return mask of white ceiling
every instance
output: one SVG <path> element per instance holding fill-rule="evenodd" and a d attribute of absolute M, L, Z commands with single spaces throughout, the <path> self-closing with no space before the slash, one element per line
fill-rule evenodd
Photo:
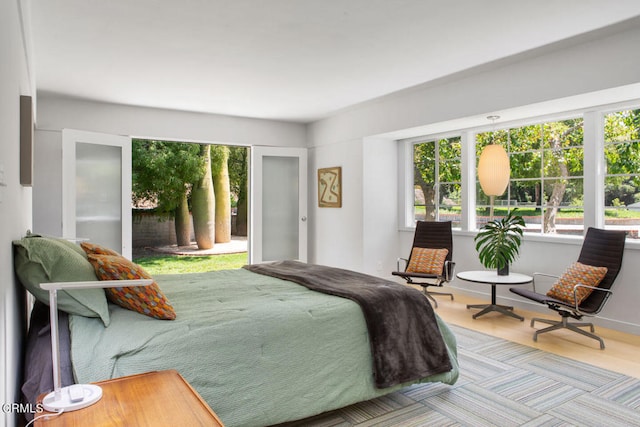
<path fill-rule="evenodd" d="M 36 86 L 39 91 L 116 103 L 280 120 L 307 122 L 328 116 L 343 108 L 477 66 L 610 25 L 640 15 L 640 1 L 633 0 L 229 0 L 31 0 L 31 8 Z"/>

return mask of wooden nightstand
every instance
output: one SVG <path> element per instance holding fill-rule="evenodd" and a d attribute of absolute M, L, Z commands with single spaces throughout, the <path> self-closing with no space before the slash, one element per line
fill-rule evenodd
<path fill-rule="evenodd" d="M 134 426 L 138 427 L 151 426 L 223 426 L 222 422 L 200 396 L 176 370 L 152 372 L 109 380 L 96 383 L 102 387 L 103 395 L 99 402 L 89 407 L 47 419 L 37 419 L 34 426 L 45 427 L 74 426 L 81 427 Z M 40 403 L 44 394 L 38 399 Z"/>

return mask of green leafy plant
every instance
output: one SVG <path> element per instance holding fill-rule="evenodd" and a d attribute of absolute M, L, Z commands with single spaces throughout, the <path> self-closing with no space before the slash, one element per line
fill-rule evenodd
<path fill-rule="evenodd" d="M 519 253 L 519 249 L 522 242 L 523 230 L 525 224 L 524 220 L 521 216 L 516 214 L 514 209 L 501 218 L 490 221 L 484 225 L 474 239 L 479 256 L 480 262 L 487 268 L 493 269 L 504 270 L 515 260 Z"/>

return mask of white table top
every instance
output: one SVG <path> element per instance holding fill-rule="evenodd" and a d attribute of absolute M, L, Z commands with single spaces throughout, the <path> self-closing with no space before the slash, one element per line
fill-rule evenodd
<path fill-rule="evenodd" d="M 503 276 L 498 275 L 496 270 L 482 270 L 480 271 L 465 271 L 457 273 L 457 277 L 463 280 L 480 283 L 503 285 L 523 284 L 531 282 L 533 279 L 532 277 L 524 274 L 510 272 L 509 275 Z"/>

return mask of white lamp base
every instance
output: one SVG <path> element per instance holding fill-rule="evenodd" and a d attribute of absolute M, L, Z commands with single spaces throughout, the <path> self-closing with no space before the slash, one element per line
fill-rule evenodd
<path fill-rule="evenodd" d="M 42 402 L 44 409 L 51 412 L 58 412 L 62 410 L 66 412 L 78 410 L 92 405 L 101 399 L 102 395 L 102 390 L 99 386 L 91 384 L 78 384 L 61 388 L 59 398 L 60 399 L 56 400 L 55 392 L 51 392 L 45 396 Z M 71 387 L 76 388 L 76 392 L 78 391 L 77 387 L 81 387 L 82 395 L 81 399 L 76 398 L 72 401 L 69 391 Z"/>

